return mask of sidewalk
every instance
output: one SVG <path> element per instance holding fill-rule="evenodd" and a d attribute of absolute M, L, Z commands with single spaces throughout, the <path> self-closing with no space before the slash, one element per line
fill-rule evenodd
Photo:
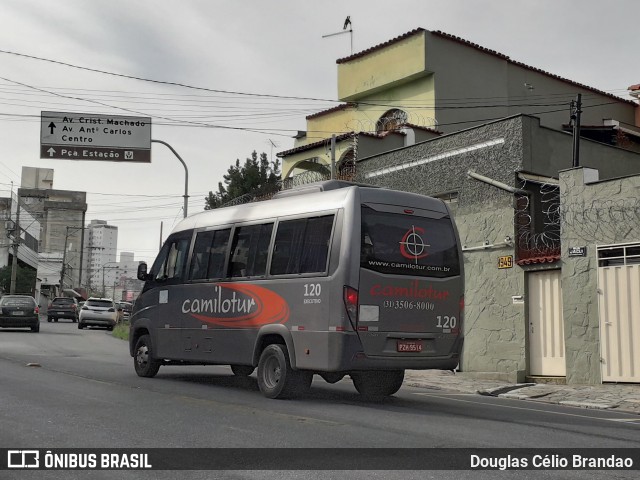
<path fill-rule="evenodd" d="M 436 370 L 407 370 L 405 374 L 405 385 L 436 390 L 450 390 L 465 393 L 471 393 L 515 399 L 528 400 L 578 407 L 621 411 L 640 415 L 640 384 L 632 384 L 574 385 L 538 384 L 525 383 L 521 384 L 515 384 L 502 381 L 472 378 L 463 372 L 454 373 L 450 371 Z"/>

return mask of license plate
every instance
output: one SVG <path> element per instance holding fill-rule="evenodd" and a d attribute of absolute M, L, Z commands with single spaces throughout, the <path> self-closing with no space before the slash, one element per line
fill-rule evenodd
<path fill-rule="evenodd" d="M 415 341 L 411 340 L 397 340 L 397 352 L 421 352 L 423 349 L 423 343 L 419 340 Z"/>
<path fill-rule="evenodd" d="M 13 310 L 12 315 L 17 316 L 24 316 L 25 314 L 25 312 L 21 311 L 14 311 Z"/>

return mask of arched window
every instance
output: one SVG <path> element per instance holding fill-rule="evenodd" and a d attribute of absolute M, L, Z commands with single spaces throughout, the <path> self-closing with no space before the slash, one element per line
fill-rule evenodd
<path fill-rule="evenodd" d="M 355 157 L 354 150 L 351 148 L 344 153 L 340 159 L 337 165 L 337 175 L 338 179 L 343 180 L 352 181 L 355 177 Z"/>
<path fill-rule="evenodd" d="M 381 133 L 395 130 L 400 126 L 406 123 L 408 119 L 407 113 L 402 110 L 398 109 L 391 109 L 381 116 L 381 118 L 377 121 L 376 126 L 376 133 L 380 134 Z"/>

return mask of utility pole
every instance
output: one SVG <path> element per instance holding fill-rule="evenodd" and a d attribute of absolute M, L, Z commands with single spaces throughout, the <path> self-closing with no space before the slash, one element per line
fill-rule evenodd
<path fill-rule="evenodd" d="M 336 136 L 334 133 L 331 138 L 331 167 L 330 165 L 331 170 L 330 179 L 335 179 L 336 164 L 335 160 L 336 140 Z"/>
<path fill-rule="evenodd" d="M 63 252 L 61 269 L 60 284 L 60 290 L 59 294 L 61 297 L 64 290 L 64 283 L 66 255 L 67 246 L 68 238 L 68 227 L 66 227 L 66 232 L 64 245 Z"/>
<path fill-rule="evenodd" d="M 18 253 L 21 236 L 20 223 L 19 219 L 20 215 L 20 200 L 19 189 L 16 196 L 17 200 L 16 209 L 16 218 L 14 234 L 12 266 L 10 282 L 10 294 L 15 294 L 16 289 L 16 285 L 18 262 Z"/>
<path fill-rule="evenodd" d="M 580 126 L 581 118 L 581 105 L 581 94 L 578 94 L 575 100 L 571 102 L 571 119 L 573 127 L 573 167 L 575 168 L 580 165 L 579 158 Z"/>

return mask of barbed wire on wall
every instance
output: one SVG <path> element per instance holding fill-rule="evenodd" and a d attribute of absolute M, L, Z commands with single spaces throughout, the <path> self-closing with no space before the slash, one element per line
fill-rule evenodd
<path fill-rule="evenodd" d="M 390 110 L 390 114 L 377 119 L 351 119 L 345 123 L 345 131 L 378 133 L 390 130 L 396 130 L 406 124 L 416 125 L 426 128 L 435 128 L 439 125 L 435 118 L 423 115 L 417 112 L 412 111 L 408 112 L 396 109 Z"/>
<path fill-rule="evenodd" d="M 583 200 L 576 202 L 569 201 L 568 196 L 576 197 L 575 193 L 563 193 L 562 202 L 561 221 L 564 229 L 568 232 L 572 239 L 588 242 L 602 242 L 635 241 L 640 240 L 640 198 L 634 197 L 619 198 L 614 200 L 607 198 L 597 198 L 590 201 Z"/>
<path fill-rule="evenodd" d="M 520 189 L 527 191 L 530 195 L 517 195 L 515 201 L 515 220 L 518 255 L 519 259 L 543 256 L 556 255 L 560 253 L 561 239 L 561 221 L 559 197 L 559 186 L 554 183 L 541 183 L 524 180 Z"/>

